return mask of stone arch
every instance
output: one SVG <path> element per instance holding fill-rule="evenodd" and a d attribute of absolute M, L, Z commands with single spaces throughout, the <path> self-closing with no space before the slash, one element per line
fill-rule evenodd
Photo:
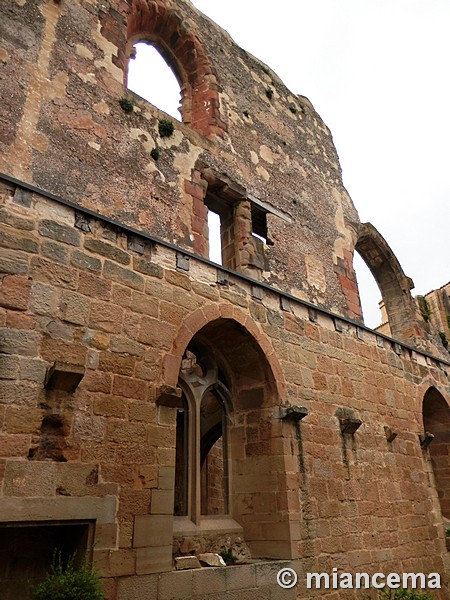
<path fill-rule="evenodd" d="M 414 286 L 412 280 L 404 274 L 401 266 L 393 252 L 385 240 L 373 225 L 369 223 L 363 223 L 360 227 L 355 249 L 366 263 L 377 283 L 381 293 L 387 314 L 392 337 L 402 340 L 411 340 L 417 333 L 416 323 L 417 319 L 415 306 L 410 291 Z"/>
<path fill-rule="evenodd" d="M 287 432 L 280 418 L 279 405 L 284 403 L 279 391 L 284 391 L 283 381 L 279 377 L 281 371 L 276 374 L 278 363 L 272 348 L 253 321 L 231 306 L 211 305 L 198 310 L 186 319 L 172 350 L 180 357 L 180 375 L 185 370 L 191 378 L 193 392 L 200 400 L 211 387 L 211 380 L 203 374 L 208 370 L 201 367 L 203 355 L 212 357 L 217 367 L 214 386 L 223 385 L 227 406 L 227 450 L 228 518 L 242 527 L 242 534 L 254 557 L 295 558 L 298 551 L 298 539 L 290 521 L 289 501 L 285 446 Z M 200 455 L 197 450 L 197 474 L 200 469 Z M 204 532 L 204 524 L 200 515 L 201 529 Z M 182 388 L 188 379 L 184 374 Z M 201 441 L 197 433 L 197 449 Z"/>
<path fill-rule="evenodd" d="M 262 333 L 253 319 L 248 315 L 236 307 L 225 304 L 213 303 L 196 310 L 185 318 L 172 345 L 170 353 L 165 356 L 162 363 L 162 374 L 164 382 L 170 386 L 177 386 L 182 357 L 192 338 L 204 327 L 216 320 L 223 319 L 232 321 L 241 326 L 254 341 L 265 359 L 272 374 L 270 378 L 271 385 L 275 386 L 275 393 L 281 403 L 285 396 L 286 385 L 282 369 L 273 347 L 267 337 Z"/>
<path fill-rule="evenodd" d="M 182 96 L 181 107 L 182 121 L 201 133 L 205 135 L 215 134 L 223 137 L 227 128 L 220 111 L 220 87 L 210 60 L 205 49 L 195 31 L 178 10 L 170 7 L 162 0 L 134 0 L 128 20 L 128 34 L 127 55 L 130 56 L 133 44 L 139 41 L 146 41 L 155 46 L 172 70 L 179 82 Z"/>
<path fill-rule="evenodd" d="M 433 469 L 436 487 L 443 517 L 450 521 L 450 405 L 441 393 L 433 386 L 428 388 L 424 395 L 422 408 L 424 432 L 432 434 L 435 437 L 429 446 L 429 455 Z"/>

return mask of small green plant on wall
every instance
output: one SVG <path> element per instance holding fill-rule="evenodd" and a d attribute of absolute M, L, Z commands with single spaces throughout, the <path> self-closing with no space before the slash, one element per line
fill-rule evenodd
<path fill-rule="evenodd" d="M 376 597 L 376 600 L 434 600 L 434 597 L 427 592 L 419 592 L 415 590 L 399 589 L 385 589 L 380 591 Z M 371 596 L 367 596 L 365 600 L 372 600 Z"/>
<path fill-rule="evenodd" d="M 161 119 L 159 122 L 158 127 L 159 135 L 162 137 L 171 137 L 174 131 L 174 127 L 173 123 L 169 120 L 165 119 Z"/>
<path fill-rule="evenodd" d="M 220 552 L 219 553 L 219 554 L 223 559 L 227 566 L 230 565 L 237 563 L 237 559 L 234 555 L 231 549 L 229 550 L 224 550 Z"/>
<path fill-rule="evenodd" d="M 445 348 L 447 349 L 449 344 L 448 340 L 445 333 L 446 332 L 440 331 L 439 334 L 441 341 L 444 347 Z"/>
<path fill-rule="evenodd" d="M 104 596 L 98 574 L 83 566 L 79 568 L 74 567 L 74 557 L 70 558 L 66 565 L 63 564 L 60 554 L 54 554 L 53 563 L 47 576 L 35 589 L 33 595 L 33 600 L 104 600 Z"/>
<path fill-rule="evenodd" d="M 160 152 L 158 148 L 153 148 L 150 152 L 150 156 L 156 161 L 158 160 L 160 156 Z"/>
<path fill-rule="evenodd" d="M 427 323 L 430 321 L 431 313 L 432 312 L 429 304 L 427 300 L 424 296 L 418 296 L 418 301 L 421 314 L 423 318 Z"/>
<path fill-rule="evenodd" d="M 123 97 L 119 99 L 119 104 L 125 113 L 132 113 L 133 111 L 133 104 L 130 99 L 126 98 L 127 97 Z"/>

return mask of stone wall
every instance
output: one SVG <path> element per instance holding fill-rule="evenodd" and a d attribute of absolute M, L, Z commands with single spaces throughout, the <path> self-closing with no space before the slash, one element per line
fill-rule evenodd
<path fill-rule="evenodd" d="M 0 8 L 0 58 L 4 74 L 1 84 L 0 205 L 0 532 L 37 528 L 82 526 L 87 548 L 101 574 L 108 600 L 125 600 L 136 597 L 213 599 L 349 598 L 349 591 L 306 591 L 306 572 L 361 571 L 441 573 L 444 588 L 435 597 L 447 599 L 449 558 L 444 537 L 444 518 L 448 518 L 448 428 L 450 393 L 448 356 L 429 334 L 410 296 L 411 283 L 383 238 L 370 224 L 362 225 L 344 188 L 331 134 L 306 98 L 292 94 L 269 68 L 234 44 L 230 37 L 183 0 L 5 0 Z M 166 58 L 182 83 L 182 120 L 166 138 L 159 127 L 167 115 L 126 90 L 125 77 L 133 43 L 141 39 L 152 42 Z M 223 437 L 227 514 L 202 515 L 201 498 L 201 405 L 208 393 L 220 401 L 224 414 L 221 431 L 216 416 L 207 423 L 210 443 Z M 382 289 L 395 340 L 364 328 L 352 260 L 355 247 L 364 255 Z M 254 563 L 219 569 L 173 572 L 173 555 L 228 548 Z M 208 261 L 207 210 L 220 213 L 224 265 Z M 289 563 L 299 572 L 299 586 L 289 593 L 276 586 L 276 571 Z M 176 413 L 186 410 L 186 461 L 176 466 L 177 440 L 184 440 Z M 174 518 L 174 489 L 183 510 Z M 13 598 L 19 594 L 9 581 L 1 582 Z M 13 573 L 16 586 L 23 571 Z"/>
<path fill-rule="evenodd" d="M 77 1 L 68 3 L 39 0 L 20 1 L 8 0 L 2 5 L 1 54 L 7 93 L 0 107 L 0 117 L 5 133 L 0 142 L 0 171 L 50 192 L 200 254 L 208 251 L 203 237 L 206 213 L 202 209 L 206 186 L 221 180 L 244 201 L 250 196 L 267 204 L 268 233 L 272 242 L 263 279 L 289 292 L 359 319 L 361 315 L 351 257 L 358 230 L 358 216 L 342 183 L 338 159 L 329 131 L 309 101 L 290 92 L 270 69 L 235 45 L 229 36 L 184 1 L 118 2 Z M 189 108 L 183 101 L 183 124 L 175 122 L 175 133 L 166 139 L 158 135 L 159 121 L 168 116 L 126 90 L 125 77 L 130 43 L 139 39 L 152 39 L 179 73 Z M 126 95 L 134 105 L 133 113 L 124 113 L 118 101 Z M 156 162 L 149 154 L 157 146 L 161 155 Z M 296 251 L 292 253 L 291 240 L 296 239 Z M 203 116 L 192 117 L 203 107 Z"/>
<path fill-rule="evenodd" d="M 157 580 L 136 578 L 129 589 L 123 579 L 171 570 L 175 457 L 175 409 L 160 399 L 171 398 L 186 347 L 205 330 L 231 381 L 233 408 L 229 423 L 232 523 L 213 523 L 218 535 L 237 527 L 255 556 L 298 560 L 300 572 L 332 569 L 437 572 L 444 576 L 448 565 L 440 506 L 429 451 L 420 445 L 419 435 L 423 433 L 422 401 L 431 387 L 439 397 L 449 398 L 448 365 L 355 325 L 238 275 L 218 281 L 218 268 L 193 257 L 181 264 L 176 250 L 36 193 L 3 182 L 1 195 L 2 295 L 1 455 L 3 480 L 0 513 L 7 522 L 70 518 L 97 520 L 93 557 L 104 578 L 109 598 L 128 598 L 129 590 Z M 49 367 L 60 361 L 85 373 L 74 391 L 45 385 Z M 281 418 L 280 406 L 305 406 L 310 413 L 299 423 Z M 342 433 L 340 424 L 346 418 L 363 421 L 355 434 Z M 54 444 L 48 442 L 49 420 L 57 423 Z M 43 441 L 58 454 L 41 455 Z M 195 529 L 184 534 L 189 538 L 206 532 Z M 386 427 L 399 434 L 389 442 Z"/>

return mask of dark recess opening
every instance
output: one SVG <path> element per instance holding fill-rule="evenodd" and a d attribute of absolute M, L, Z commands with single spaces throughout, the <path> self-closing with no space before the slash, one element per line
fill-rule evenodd
<path fill-rule="evenodd" d="M 85 559 L 90 562 L 89 551 L 92 545 L 93 523 L 86 521 L 78 522 L 32 523 L 0 523 L 0 595 L 3 600 L 31 600 L 33 588 L 44 579 L 52 564 L 54 555 L 61 556 L 62 564 L 66 564 L 69 558 L 74 556 L 74 567 L 80 566 Z"/>

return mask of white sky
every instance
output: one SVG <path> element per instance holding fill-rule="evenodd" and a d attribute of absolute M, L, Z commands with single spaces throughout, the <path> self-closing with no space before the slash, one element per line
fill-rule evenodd
<path fill-rule="evenodd" d="M 275 3 L 263 0 L 193 0 L 193 4 L 230 33 L 238 44 L 266 63 L 277 73 L 291 91 L 307 96 L 332 132 L 343 171 L 343 179 L 363 222 L 370 221 L 387 240 L 408 276 L 417 284 L 413 294 L 423 294 L 444 284 L 449 280 L 450 178 L 450 73 L 450 0 L 279 0 Z M 367 326 L 373 326 L 380 322 L 376 305 L 381 296 L 372 277 L 357 269 Z M 129 87 L 144 96 L 132 83 L 130 74 Z"/>

